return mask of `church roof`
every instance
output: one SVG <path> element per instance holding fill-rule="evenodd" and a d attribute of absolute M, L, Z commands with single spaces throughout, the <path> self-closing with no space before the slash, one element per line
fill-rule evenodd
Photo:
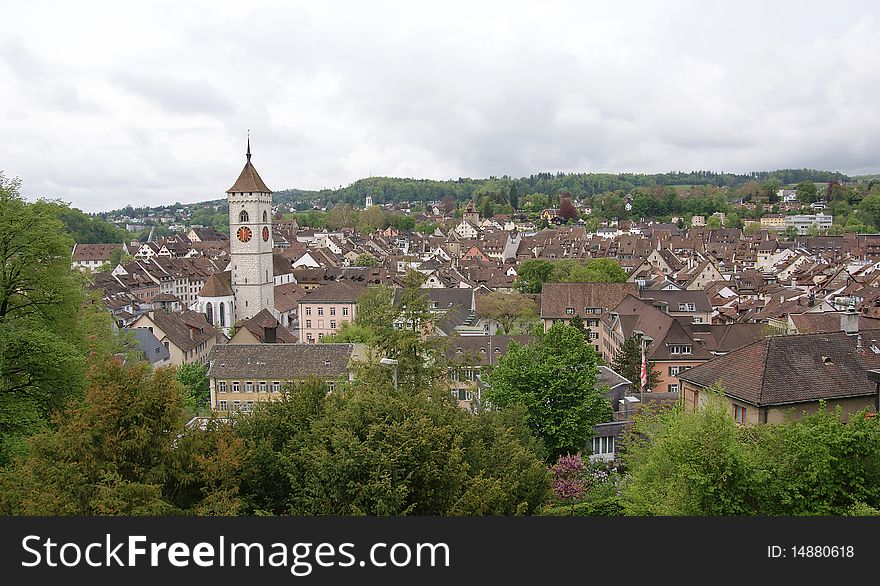
<path fill-rule="evenodd" d="M 212 274 L 206 281 L 199 294 L 200 297 L 225 297 L 234 295 L 231 285 L 231 271 L 224 271 L 226 272 Z"/>
<path fill-rule="evenodd" d="M 249 143 L 248 139 L 247 159 L 246 163 L 238 178 L 232 187 L 226 193 L 258 192 L 259 193 L 272 193 L 260 177 L 257 171 L 251 162 L 251 156 Z"/>

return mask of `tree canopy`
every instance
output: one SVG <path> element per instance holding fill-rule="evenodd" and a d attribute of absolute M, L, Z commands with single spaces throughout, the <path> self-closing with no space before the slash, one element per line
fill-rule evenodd
<path fill-rule="evenodd" d="M 518 275 L 514 283 L 514 288 L 523 293 L 541 293 L 544 282 L 626 282 L 627 274 L 617 261 L 612 258 L 596 258 L 583 260 L 571 259 L 556 260 L 530 259 L 523 261 L 518 269 Z"/>
<path fill-rule="evenodd" d="M 528 425 L 545 443 L 552 457 L 584 450 L 592 434 L 592 425 L 610 420 L 611 406 L 602 388 L 597 388 L 597 357 L 593 346 L 587 343 L 583 332 L 569 325 L 557 323 L 530 345 L 521 345 L 511 341 L 507 353 L 487 375 L 488 386 L 483 395 L 490 406 L 502 410 L 518 406 L 525 407 Z"/>
<path fill-rule="evenodd" d="M 629 472 L 622 492 L 627 514 L 646 515 L 845 515 L 857 510 L 880 508 L 880 430 L 877 420 L 862 413 L 850 416 L 848 423 L 842 421 L 840 408 L 828 411 L 823 405 L 816 413 L 782 423 L 739 427 L 732 417 L 729 403 L 722 397 L 720 389 L 715 389 L 705 406 L 693 413 L 681 407 L 647 414 L 638 418 L 624 451 L 624 462 Z"/>

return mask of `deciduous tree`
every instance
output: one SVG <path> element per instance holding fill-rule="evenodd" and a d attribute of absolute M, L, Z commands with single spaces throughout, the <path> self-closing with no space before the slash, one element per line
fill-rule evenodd
<path fill-rule="evenodd" d="M 567 453 L 575 453 L 586 448 L 587 442 L 592 435 L 592 426 L 610 419 L 611 411 L 610 404 L 603 391 L 596 387 L 597 359 L 592 345 L 585 343 L 584 333 L 565 324 L 555 324 L 531 345 L 521 345 L 511 341 L 507 353 L 488 374 L 489 386 L 483 395 L 493 408 L 504 409 L 517 405 L 525 407 L 529 426 L 545 443 L 553 457 Z"/>

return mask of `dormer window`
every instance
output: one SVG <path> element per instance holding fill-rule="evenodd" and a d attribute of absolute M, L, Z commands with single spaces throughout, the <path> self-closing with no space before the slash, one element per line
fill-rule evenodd
<path fill-rule="evenodd" d="M 566 314 L 569 315 L 573 315 L 574 313 L 574 308 L 570 307 L 566 308 Z"/>

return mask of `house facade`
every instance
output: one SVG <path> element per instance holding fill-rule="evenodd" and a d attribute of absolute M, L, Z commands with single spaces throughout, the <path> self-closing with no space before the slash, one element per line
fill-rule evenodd
<path fill-rule="evenodd" d="M 870 373 L 877 370 L 876 378 L 880 381 L 880 348 L 864 344 L 859 333 L 833 332 L 767 337 L 680 374 L 683 387 L 681 395 L 684 408 L 694 411 L 707 403 L 711 388 L 720 386 L 733 418 L 742 425 L 774 423 L 816 412 L 823 401 L 830 411 L 840 406 L 844 420 L 863 409 L 877 413 L 880 397 L 878 384 Z"/>
<path fill-rule="evenodd" d="M 338 332 L 343 322 L 353 322 L 357 314 L 357 299 L 365 290 L 364 286 L 354 284 L 342 281 L 335 281 L 319 287 L 305 294 L 298 302 L 299 334 L 299 339 L 301 343 L 315 344 L 325 336 Z"/>
<path fill-rule="evenodd" d="M 338 381 L 352 380 L 352 362 L 362 356 L 362 350 L 354 344 L 228 344 L 216 346 L 212 352 L 208 374 L 210 385 L 210 403 L 213 411 L 222 413 L 250 411 L 257 402 L 280 399 L 285 384 L 316 377 L 326 382 L 331 390 Z"/>

